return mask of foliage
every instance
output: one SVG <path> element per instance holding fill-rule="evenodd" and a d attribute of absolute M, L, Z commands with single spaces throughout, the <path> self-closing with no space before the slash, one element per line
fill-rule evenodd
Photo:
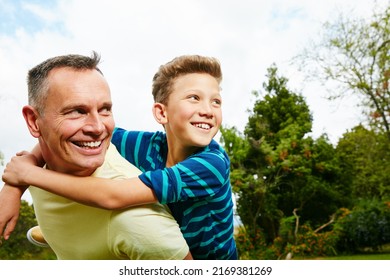
<path fill-rule="evenodd" d="M 340 167 L 343 171 L 340 175 L 340 179 L 346 185 L 350 186 L 351 193 L 350 195 L 352 199 L 369 198 L 377 198 L 384 199 L 390 196 L 390 142 L 385 134 L 366 129 L 361 124 L 343 135 L 339 141 L 336 150 L 336 154 L 340 163 Z"/>
<path fill-rule="evenodd" d="M 235 237 L 237 245 L 238 254 L 240 259 L 244 259 L 248 260 L 253 259 L 257 259 L 261 258 L 267 249 L 267 245 L 263 233 L 260 228 L 255 231 L 256 232 L 252 231 L 248 232 L 244 226 L 238 227 L 238 232 Z"/>
<path fill-rule="evenodd" d="M 298 257 L 311 256 L 328 256 L 337 255 L 336 248 L 336 244 L 339 238 L 336 232 L 332 231 L 316 232 L 311 229 L 309 225 L 305 225 L 300 228 L 300 232 L 297 236 L 296 244 L 288 244 L 285 250 L 292 253 L 293 255 Z"/>
<path fill-rule="evenodd" d="M 280 221 L 284 217 L 289 217 L 294 209 L 298 209 L 303 222 L 311 223 L 315 226 L 325 221 L 339 206 L 344 197 L 337 183 L 338 166 L 334 159 L 334 149 L 325 135 L 316 140 L 307 136 L 311 129 L 311 115 L 308 107 L 303 97 L 290 91 L 287 87 L 287 79 L 278 75 L 276 66 L 272 65 L 268 70 L 268 82 L 264 84 L 265 93 L 256 101 L 243 136 L 237 132 L 235 128 L 222 128 L 222 141 L 231 159 L 231 178 L 233 189 L 237 196 L 237 210 L 244 224 L 249 235 L 256 235 L 259 229 L 264 234 L 267 243 L 271 243 L 279 234 Z M 255 96 L 260 97 L 256 91 Z"/>
<path fill-rule="evenodd" d="M 362 199 L 353 209 L 352 211 L 348 211 L 337 223 L 336 228 L 340 231 L 339 250 L 351 252 L 357 252 L 367 247 L 377 251 L 384 245 L 390 243 L 390 201 L 385 202 L 375 199 L 367 200 L 369 199 Z"/>
<path fill-rule="evenodd" d="M 308 77 L 321 81 L 326 85 L 338 86 L 336 91 L 333 86 L 330 98 L 338 98 L 350 93 L 358 97 L 372 127 L 384 131 L 390 140 L 390 93 L 389 89 L 390 69 L 390 7 L 384 8 L 377 7 L 377 11 L 373 10 L 373 15 L 369 20 L 352 18 L 350 14 L 346 16 L 340 15 L 337 21 L 324 23 L 324 28 L 319 40 L 307 48 L 297 58 Z"/>
<path fill-rule="evenodd" d="M 41 259 L 55 259 L 55 255 L 50 249 L 44 248 L 39 247 L 32 244 L 28 241 L 26 237 L 26 233 L 29 229 L 37 224 L 34 212 L 33 207 L 24 200 L 22 200 L 21 203 L 20 214 L 19 219 L 14 231 L 10 237 L 7 241 L 3 241 L 0 247 L 0 259 L 4 260 Z"/>
<path fill-rule="evenodd" d="M 389 241 L 388 204 L 382 204 L 390 198 L 390 93 L 389 89 L 390 69 L 390 7 L 375 12 L 369 20 L 341 16 L 333 23 L 326 23 L 320 41 L 307 48 L 299 58 L 308 76 L 331 86 L 332 92 L 329 98 L 338 98 L 350 93 L 358 98 L 369 121 L 369 126 L 360 125 L 345 133 L 335 148 L 325 134 L 314 140 L 310 136 L 312 117 L 304 98 L 288 89 L 286 78 L 278 75 L 276 66 L 272 65 L 268 70 L 268 81 L 263 84 L 264 92 L 253 92 L 256 99 L 243 134 L 232 128 L 222 128 L 222 141 L 231 159 L 231 179 L 234 192 L 237 196 L 237 210 L 243 223 L 243 229 L 236 238 L 242 258 L 279 259 L 291 254 L 300 257 L 334 255 L 346 250 L 355 251 L 368 246 L 376 250 Z"/>
<path fill-rule="evenodd" d="M 302 258 L 312 256 L 320 257 L 321 256 L 332 256 L 337 255 L 336 249 L 339 238 L 339 231 L 331 231 L 317 232 L 308 225 L 302 225 L 296 235 L 294 233 L 295 219 L 294 215 L 283 219 L 282 218 L 279 236 L 275 238 L 271 244 L 267 244 L 265 241 L 265 236 L 259 228 L 255 234 L 250 233 L 242 227 L 236 237 L 236 240 L 240 258 L 243 259 L 282 259 L 294 257 L 295 258 Z"/>

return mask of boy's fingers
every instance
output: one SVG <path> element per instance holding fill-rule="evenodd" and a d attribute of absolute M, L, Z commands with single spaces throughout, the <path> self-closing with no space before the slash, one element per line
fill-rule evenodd
<path fill-rule="evenodd" d="M 12 218 L 8 223 L 6 227 L 5 228 L 3 236 L 5 240 L 8 240 L 11 234 L 14 230 L 17 223 L 17 218 Z"/>
<path fill-rule="evenodd" d="M 2 239 L 4 230 L 4 224 L 0 223 L 0 241 Z"/>
<path fill-rule="evenodd" d="M 30 152 L 23 150 L 24 151 L 17 152 L 16 155 L 19 156 L 30 154 Z"/>

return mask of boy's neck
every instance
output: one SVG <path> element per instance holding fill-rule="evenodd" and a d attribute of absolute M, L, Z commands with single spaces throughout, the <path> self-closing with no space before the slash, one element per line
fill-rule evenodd
<path fill-rule="evenodd" d="M 169 142 L 168 144 L 168 151 L 166 163 L 166 167 L 171 167 L 184 160 L 195 153 L 201 149 L 198 147 L 189 147 L 185 148 L 181 147 L 178 147 L 178 145 L 169 145 Z"/>

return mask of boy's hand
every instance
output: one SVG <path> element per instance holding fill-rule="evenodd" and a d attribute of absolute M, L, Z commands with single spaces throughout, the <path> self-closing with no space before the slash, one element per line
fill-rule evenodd
<path fill-rule="evenodd" d="M 29 177 L 29 170 L 37 165 L 37 160 L 35 156 L 28 152 L 25 151 L 17 153 L 17 156 L 12 157 L 11 161 L 7 164 L 2 177 L 2 180 L 6 183 L 13 186 L 19 186 L 28 185 L 27 181 Z"/>
<path fill-rule="evenodd" d="M 27 187 L 15 187 L 7 185 L 4 185 L 0 192 L 0 242 L 2 237 L 7 240 L 14 229 L 16 225 L 19 216 L 20 200 L 23 193 Z"/>

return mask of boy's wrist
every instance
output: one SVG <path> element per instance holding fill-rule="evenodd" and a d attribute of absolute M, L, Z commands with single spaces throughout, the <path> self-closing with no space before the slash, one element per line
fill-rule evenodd
<path fill-rule="evenodd" d="M 20 177 L 22 184 L 23 184 L 27 186 L 32 185 L 40 185 L 39 182 L 39 175 L 43 168 L 35 165 L 32 165 L 27 168 L 26 169 L 21 178 Z M 38 182 L 33 181 L 35 180 L 38 180 Z"/>
<path fill-rule="evenodd" d="M 6 184 L 4 184 L 2 191 L 6 193 L 11 196 L 14 196 L 20 199 L 28 187 L 29 186 L 24 186 L 22 185 L 18 186 L 14 186 Z"/>

